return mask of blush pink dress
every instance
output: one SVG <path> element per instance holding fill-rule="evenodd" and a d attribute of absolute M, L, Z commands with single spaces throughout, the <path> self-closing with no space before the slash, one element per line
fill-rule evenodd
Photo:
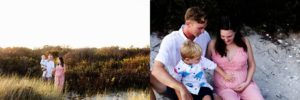
<path fill-rule="evenodd" d="M 55 71 L 55 79 L 54 83 L 55 87 L 56 87 L 61 91 L 62 91 L 64 84 L 65 77 L 64 72 L 64 67 L 60 66 L 62 65 L 57 65 L 59 66 L 56 66 Z"/>
<path fill-rule="evenodd" d="M 263 100 L 263 98 L 259 89 L 255 82 L 253 81 L 246 87 L 244 91 L 240 92 L 236 92 L 232 89 L 234 88 L 245 81 L 246 81 L 247 75 L 247 70 L 248 66 L 247 61 L 248 57 L 246 52 L 242 49 L 244 48 L 238 48 L 235 55 L 231 58 L 233 59 L 229 61 L 226 56 L 225 58 L 223 55 L 223 57 L 214 51 L 212 53 L 212 60 L 221 68 L 227 73 L 229 73 L 233 74 L 234 78 L 234 81 L 230 82 L 225 81 L 221 75 L 219 73 L 215 72 L 214 75 L 214 82 L 216 93 L 222 97 L 223 99 L 224 100 Z"/>

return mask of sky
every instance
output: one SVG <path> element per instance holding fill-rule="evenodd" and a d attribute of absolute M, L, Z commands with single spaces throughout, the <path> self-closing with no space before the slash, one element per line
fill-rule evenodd
<path fill-rule="evenodd" d="M 0 2 L 0 47 L 18 47 L 39 48 L 45 45 L 53 45 L 68 46 L 72 48 L 93 47 L 98 47 L 96 48 L 112 46 L 129 47 L 131 46 L 136 47 L 145 47 L 150 45 L 150 1 L 146 0 L 4 0 Z"/>

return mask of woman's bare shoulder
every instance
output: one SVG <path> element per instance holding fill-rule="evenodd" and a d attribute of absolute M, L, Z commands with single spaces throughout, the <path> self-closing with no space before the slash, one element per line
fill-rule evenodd
<path fill-rule="evenodd" d="M 248 46 L 250 43 L 248 37 L 244 36 L 243 39 L 243 40 Z"/>

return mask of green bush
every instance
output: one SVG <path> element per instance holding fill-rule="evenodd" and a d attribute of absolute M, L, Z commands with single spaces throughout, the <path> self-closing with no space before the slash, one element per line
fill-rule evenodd
<path fill-rule="evenodd" d="M 104 92 L 104 90 L 108 91 L 123 90 L 125 91 L 129 88 L 144 89 L 148 86 L 149 74 L 148 75 L 149 69 L 149 48 L 141 48 L 143 49 L 135 48 L 125 48 L 112 47 L 108 48 L 103 48 L 91 50 L 89 49 L 79 49 L 79 51 L 75 50 L 70 52 L 65 56 L 68 62 L 68 65 L 74 65 L 67 67 L 66 78 L 67 78 L 68 90 L 77 92 L 81 94 L 87 93 L 91 93 Z"/>

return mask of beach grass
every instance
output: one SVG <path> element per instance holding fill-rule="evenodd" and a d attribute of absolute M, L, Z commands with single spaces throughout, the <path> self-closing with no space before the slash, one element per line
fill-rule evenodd
<path fill-rule="evenodd" d="M 39 79 L 24 77 L 22 77 L 22 78 L 16 75 L 4 76 L 6 75 L 0 75 L 0 99 L 3 100 L 61 100 L 63 97 L 63 95 L 55 89 L 53 83 L 49 82 L 44 82 L 43 80 Z"/>
<path fill-rule="evenodd" d="M 149 100 L 150 98 L 150 94 L 148 89 L 144 90 L 140 90 L 128 89 L 127 91 L 114 93 L 105 93 L 105 92 L 101 94 L 97 94 L 96 96 L 93 97 L 97 100 Z"/>

